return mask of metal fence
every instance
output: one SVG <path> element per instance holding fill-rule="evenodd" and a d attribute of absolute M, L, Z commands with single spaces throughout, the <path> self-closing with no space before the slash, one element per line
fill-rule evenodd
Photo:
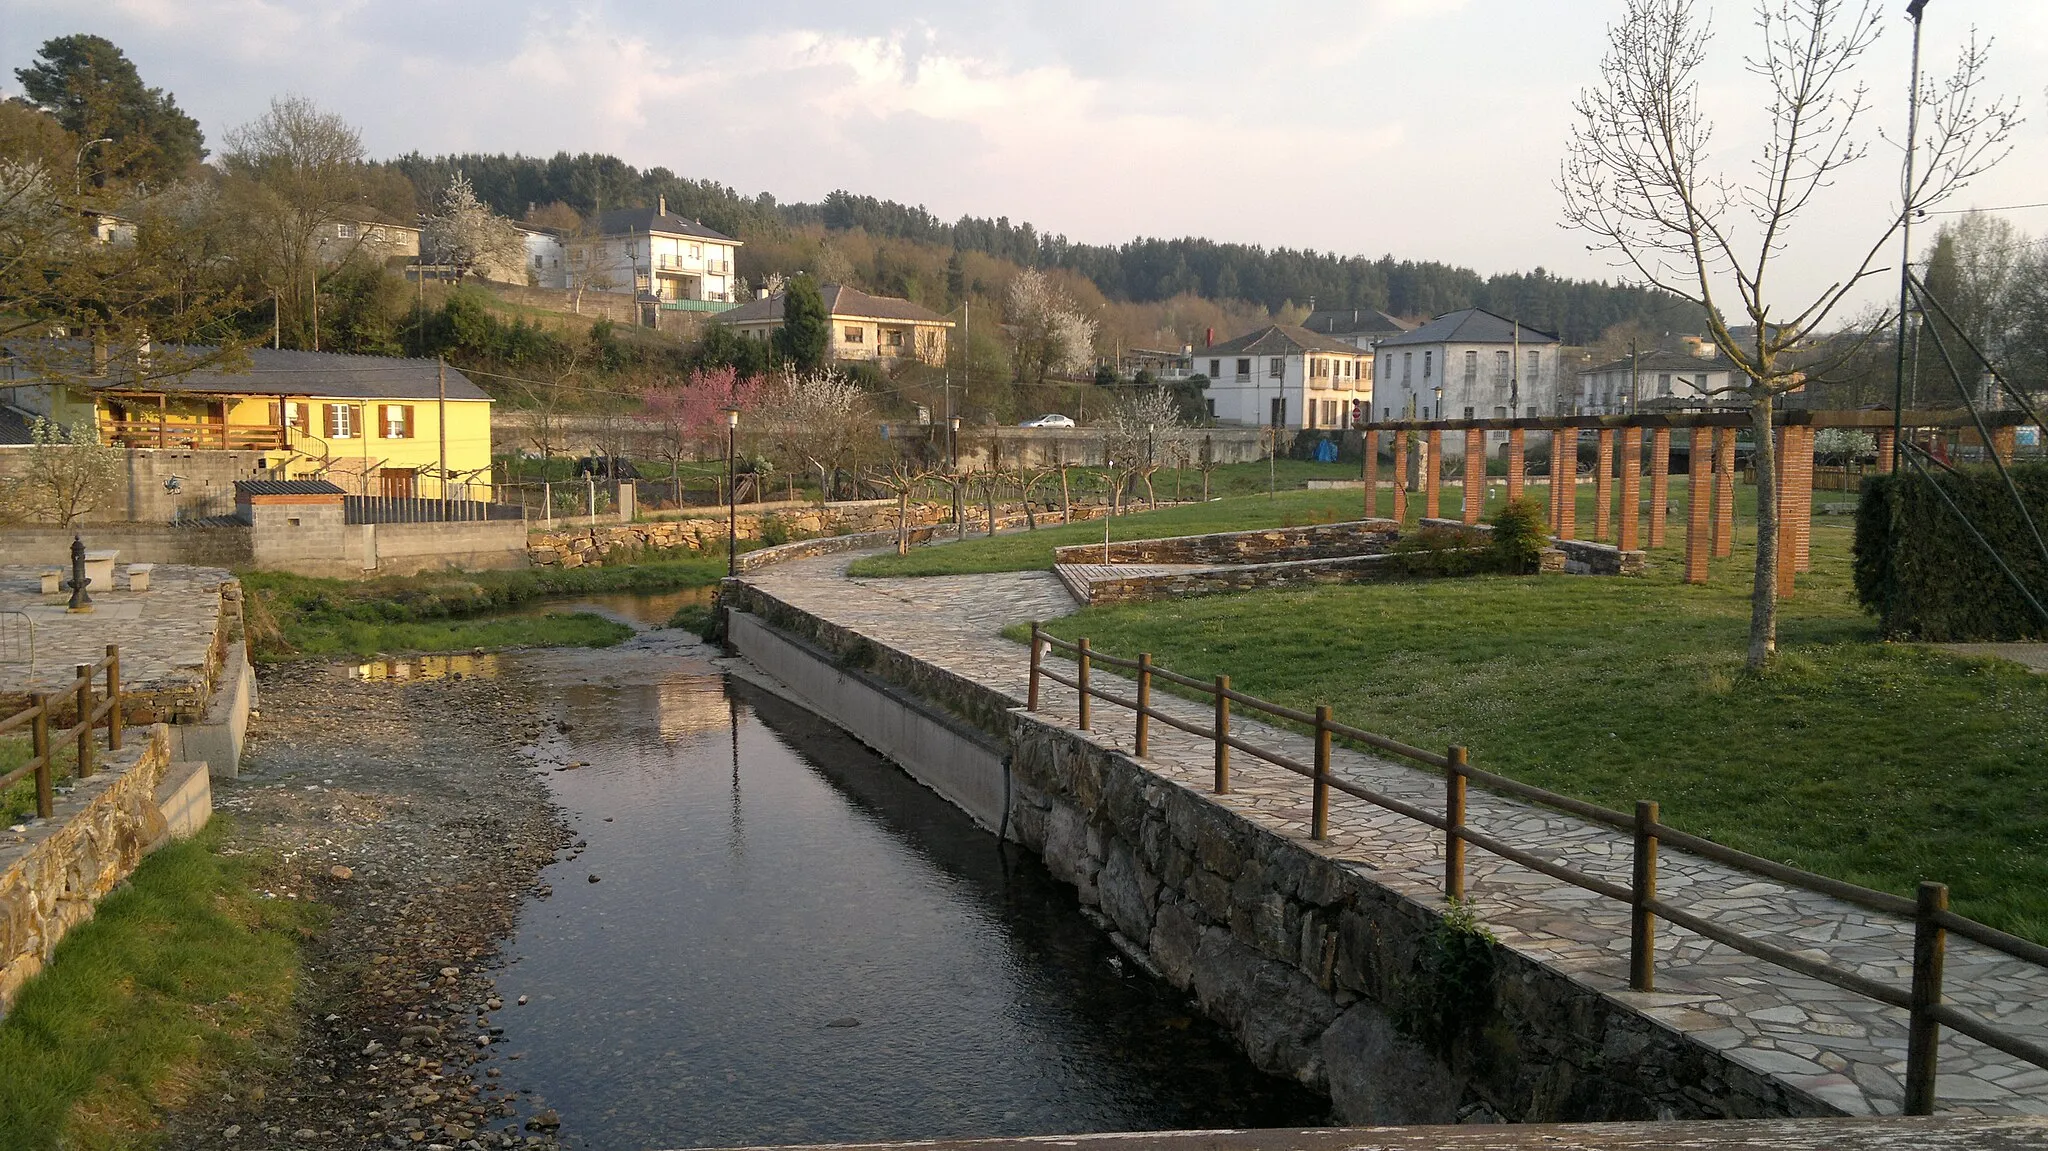
<path fill-rule="evenodd" d="M 25 611 L 8 609 L 0 612 L 0 660 L 25 663 L 30 674 L 34 672 L 36 655 L 34 618 Z"/>
<path fill-rule="evenodd" d="M 1764 961 L 1910 1013 L 1904 1110 L 1925 1116 L 1935 1109 L 1939 1029 L 1944 1026 L 2037 1067 L 2048 1069 L 2048 1049 L 1942 1001 L 1943 967 L 1949 931 L 2021 961 L 2048 967 L 2048 948 L 1950 912 L 1947 885 L 1923 881 L 1913 899 L 1849 883 L 1735 850 L 1661 823 L 1656 801 L 1639 801 L 1632 815 L 1519 782 L 1469 765 L 1466 748 L 1451 745 L 1442 755 L 1337 722 L 1326 705 L 1307 713 L 1234 691 L 1226 674 L 1207 682 L 1154 666 L 1148 653 L 1132 661 L 1095 652 L 1085 636 L 1068 644 L 1032 623 L 1027 710 L 1039 711 L 1042 679 L 1078 692 L 1078 727 L 1089 731 L 1094 699 L 1134 711 L 1137 756 L 1149 755 L 1151 720 L 1214 742 L 1214 793 L 1228 794 L 1233 749 L 1312 780 L 1311 835 L 1327 841 L 1332 791 L 1365 801 L 1445 833 L 1444 897 L 1457 901 L 1466 895 L 1465 848 L 1469 844 L 1525 867 L 1627 905 L 1630 909 L 1630 989 L 1654 991 L 1654 934 L 1659 919 Z M 1658 898 L 1658 851 L 1661 844 L 1910 922 L 1915 930 L 1910 987 L 1900 988 L 1765 942 Z M 1632 881 L 1625 887 L 1540 856 L 1466 825 L 1466 795 L 1469 782 L 1633 835 Z M 1341 738 L 1442 772 L 1446 795 L 1441 812 L 1418 806 L 1331 773 L 1332 738 Z M 1232 703 L 1269 717 L 1309 727 L 1315 740 L 1310 765 L 1231 735 Z M 1151 706 L 1155 678 L 1214 701 L 1211 726 L 1196 725 Z M 1097 664 L 1137 673 L 1135 700 L 1094 688 L 1090 675 Z M 1070 679 L 1042 667 L 1048 649 L 1073 654 L 1077 673 Z"/>
<path fill-rule="evenodd" d="M 0 719 L 0 737 L 24 727 L 30 728 L 31 756 L 25 763 L 0 777 L 0 793 L 33 774 L 36 782 L 38 816 L 46 819 L 54 815 L 55 749 L 67 740 L 75 740 L 75 775 L 87 779 L 96 773 L 94 730 L 104 722 L 108 751 L 119 751 L 123 746 L 122 701 L 118 645 L 108 645 L 100 662 L 77 666 L 73 682 L 58 693 L 38 693 L 29 707 Z M 72 702 L 73 726 L 53 731 L 49 726 L 60 710 L 60 699 Z M 96 699 L 93 681 L 104 673 L 105 695 Z"/>
<path fill-rule="evenodd" d="M 343 496 L 345 522 L 349 524 L 391 524 L 445 522 L 518 521 L 526 518 L 525 509 L 518 505 L 475 500 L 372 496 Z"/>

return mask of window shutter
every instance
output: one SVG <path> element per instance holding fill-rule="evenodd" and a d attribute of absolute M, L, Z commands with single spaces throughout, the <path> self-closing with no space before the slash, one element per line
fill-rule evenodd
<path fill-rule="evenodd" d="M 310 401 L 299 401 L 293 403 L 294 413 L 294 422 L 301 431 L 310 433 Z"/>
<path fill-rule="evenodd" d="M 413 405 L 404 405 L 402 409 L 403 419 L 403 436 L 408 439 L 415 438 L 415 409 Z"/>
<path fill-rule="evenodd" d="M 338 405 L 329 404 L 324 406 L 325 417 L 324 424 L 324 434 L 326 438 L 337 438 L 339 431 Z"/>

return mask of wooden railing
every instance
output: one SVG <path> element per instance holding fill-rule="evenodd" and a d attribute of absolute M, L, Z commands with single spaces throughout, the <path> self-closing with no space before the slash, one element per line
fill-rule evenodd
<path fill-rule="evenodd" d="M 1150 755 L 1152 720 L 1213 742 L 1213 792 L 1231 792 L 1231 752 L 1239 751 L 1308 779 L 1312 785 L 1311 836 L 1327 841 L 1332 791 L 1360 799 L 1444 833 L 1444 895 L 1449 901 L 1465 899 L 1467 844 L 1628 906 L 1630 913 L 1630 989 L 1655 990 L 1654 940 L 1659 919 L 1746 954 L 1910 1013 L 1904 1110 L 1916 1116 L 1934 1113 L 1940 1028 L 1944 1026 L 2037 1067 L 2048 1069 L 2048 1049 L 1943 1001 L 1943 965 L 1950 931 L 2013 958 L 2048 968 L 2048 948 L 1949 911 L 1947 885 L 1923 881 L 1912 899 L 1788 866 L 1704 839 L 1662 823 L 1656 801 L 1639 801 L 1631 815 L 1472 767 L 1462 745 L 1437 753 L 1338 722 L 1327 705 L 1306 713 L 1233 690 L 1227 674 L 1203 681 L 1156 666 L 1148 653 L 1126 660 L 1095 651 L 1085 636 L 1069 644 L 1032 623 L 1027 710 L 1039 711 L 1043 679 L 1076 690 L 1078 728 L 1090 731 L 1096 699 L 1134 712 L 1137 757 Z M 1658 851 L 1665 844 L 1739 869 L 1911 922 L 1914 932 L 1911 986 L 1903 989 L 1771 944 L 1658 898 Z M 1466 825 L 1467 783 L 1564 812 L 1633 836 L 1632 873 L 1626 887 L 1536 854 Z M 1441 811 L 1415 805 L 1331 772 L 1334 738 L 1429 767 L 1443 774 L 1444 802 Z M 1305 763 L 1232 734 L 1232 704 L 1311 730 L 1314 762 Z M 1210 725 L 1194 724 L 1152 706 L 1153 681 L 1161 680 L 1214 702 Z M 1096 665 L 1134 672 L 1135 699 L 1103 691 L 1091 679 Z M 1073 655 L 1075 675 L 1070 679 L 1043 666 L 1048 649 Z"/>
<path fill-rule="evenodd" d="M 214 422 L 183 423 L 172 421 L 122 419 L 104 421 L 103 428 L 109 441 L 131 448 L 166 447 L 223 450 L 279 450 L 287 447 L 287 433 L 285 429 L 267 425 L 239 425 Z"/>
<path fill-rule="evenodd" d="M 93 665 L 77 665 L 73 682 L 57 693 L 37 693 L 31 706 L 0 719 L 0 737 L 26 726 L 31 734 L 31 756 L 27 762 L 0 777 L 0 793 L 32 774 L 36 781 L 38 817 L 48 819 L 54 813 L 55 749 L 66 741 L 75 741 L 75 767 L 78 778 L 88 778 L 96 772 L 94 732 L 104 721 L 108 751 L 119 751 L 123 746 L 123 729 L 119 645 L 109 645 L 103 658 Z M 58 710 L 58 700 L 69 697 L 77 721 L 70 727 L 53 731 L 50 725 Z M 94 680 L 104 674 L 105 694 L 95 699 Z"/>

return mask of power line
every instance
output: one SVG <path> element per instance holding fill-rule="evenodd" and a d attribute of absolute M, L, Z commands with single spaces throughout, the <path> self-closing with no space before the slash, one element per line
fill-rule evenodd
<path fill-rule="evenodd" d="M 1986 212 L 2009 211 L 2048 207 L 2048 202 L 2033 203 L 1988 207 L 1977 207 L 1958 209 L 1922 211 L 1918 215 L 1925 216 L 1963 214 L 1969 214 L 1975 212 Z"/>

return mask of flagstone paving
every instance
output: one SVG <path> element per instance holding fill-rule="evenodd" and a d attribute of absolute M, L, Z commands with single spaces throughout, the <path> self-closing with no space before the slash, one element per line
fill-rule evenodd
<path fill-rule="evenodd" d="M 41 591 L 42 565 L 0 565 L 0 692 L 55 689 L 72 682 L 76 665 L 97 663 L 110 643 L 120 645 L 123 689 L 140 692 L 205 692 L 209 651 L 214 642 L 220 614 L 222 585 L 233 577 L 225 570 L 174 565 L 156 565 L 148 591 L 128 591 L 124 577 L 111 589 L 92 588 L 93 611 L 82 613 L 67 612 L 68 593 L 46 596 Z M 33 666 L 29 641 L 32 624 Z"/>
<path fill-rule="evenodd" d="M 1627 990 L 1628 927 L 1626 906 L 1468 847 L 1468 896 L 1500 941 L 1849 1114 L 1897 1115 L 1902 1110 L 1907 1013 L 1784 970 L 1667 924 L 1658 925 L 1656 993 Z M 1075 606 L 1064 585 L 1049 571 L 874 580 L 847 577 L 848 554 L 775 565 L 744 578 L 787 603 L 1024 701 L 1028 677 L 1028 649 L 998 636 L 1010 625 L 1065 616 Z M 1660 856 L 1660 897 L 1759 938 L 1903 989 L 1910 982 L 1911 924 L 1665 847 Z M 1443 852 L 1440 833 L 1342 794 L 1334 796 L 1327 853 L 1404 895 L 1429 902 L 1440 896 Z M 1631 841 L 1617 830 L 1473 789 L 1468 804 L 1468 825 L 1622 886 L 1630 882 Z M 2048 1042 L 2048 971 L 1951 935 L 1946 968 L 1947 999 L 2037 1043 Z M 1942 1111 L 2048 1115 L 2048 1072 L 1947 1031 L 1942 1038 L 1938 1092 Z M 1233 794 L 1210 798 L 1275 831 L 1307 840 L 1311 795 L 1304 779 L 1240 753 L 1233 757 Z M 1340 775 L 1430 809 L 1442 805 L 1442 779 L 1438 774 L 1339 748 L 1332 767 Z M 1213 744 L 1154 723 L 1147 768 L 1193 789 L 1209 789 Z M 1310 738 L 1245 719 L 1239 712 L 1233 734 L 1302 761 L 1312 757 Z M 1109 704 L 1096 704 L 1096 739 L 1129 752 L 1133 745 L 1132 716 Z M 1154 703 L 1191 723 L 1207 725 L 1210 706 L 1159 693 Z M 1074 693 L 1048 681 L 1043 686 L 1045 711 L 1072 722 Z"/>

